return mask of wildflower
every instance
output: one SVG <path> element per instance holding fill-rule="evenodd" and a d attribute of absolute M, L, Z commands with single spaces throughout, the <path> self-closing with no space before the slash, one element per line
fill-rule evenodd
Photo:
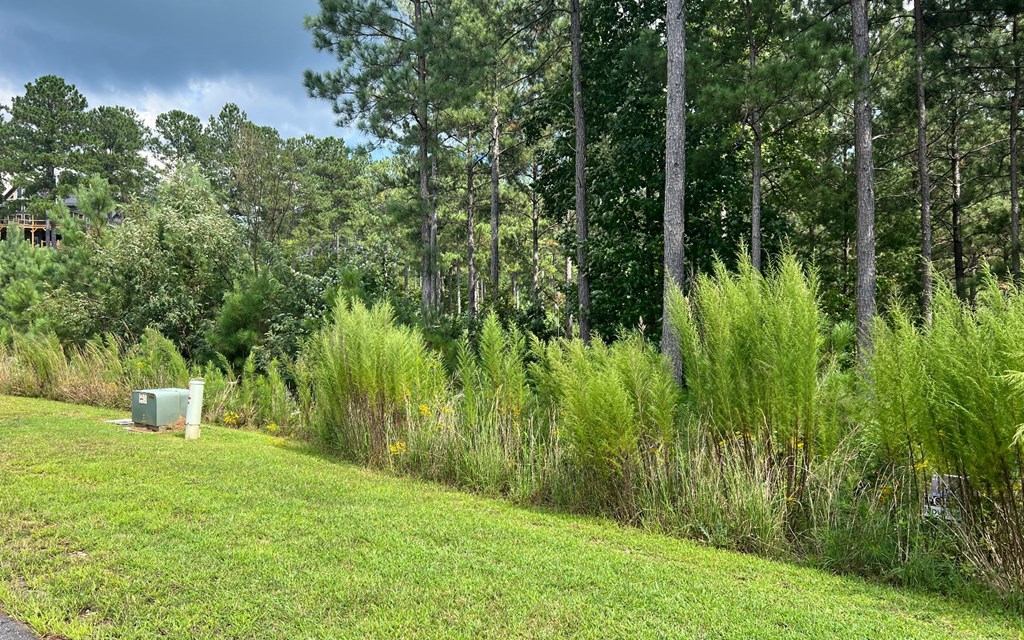
<path fill-rule="evenodd" d="M 804 445 L 804 444 L 802 441 L 797 443 L 797 449 L 803 449 Z"/>
<path fill-rule="evenodd" d="M 267 425 L 266 426 L 267 431 L 274 433 L 278 430 L 278 425 L 275 424 L 277 423 L 272 422 Z"/>
<path fill-rule="evenodd" d="M 430 411 L 429 407 L 425 404 L 421 404 L 420 403 L 419 408 L 420 415 L 425 417 L 430 415 Z"/>
<path fill-rule="evenodd" d="M 394 443 L 389 445 L 389 448 L 391 455 L 396 456 L 403 455 L 406 451 L 406 443 L 403 441 L 397 441 Z"/>

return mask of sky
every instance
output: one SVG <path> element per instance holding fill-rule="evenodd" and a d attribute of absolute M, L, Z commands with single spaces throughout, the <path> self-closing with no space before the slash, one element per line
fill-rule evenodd
<path fill-rule="evenodd" d="M 77 86 L 92 106 L 121 105 L 133 108 L 150 127 L 159 113 L 178 108 L 206 120 L 228 102 L 237 103 L 256 124 L 273 126 L 285 137 L 309 134 L 341 137 L 354 144 L 366 141 L 360 133 L 335 126 L 330 104 L 308 98 L 301 79 L 304 69 L 326 70 L 334 64 L 331 54 L 314 51 L 310 34 L 302 27 L 305 15 L 317 12 L 316 0 L 0 0 L 0 104 L 9 104 L 12 96 L 24 94 L 24 85 L 42 75 L 54 74 Z"/>

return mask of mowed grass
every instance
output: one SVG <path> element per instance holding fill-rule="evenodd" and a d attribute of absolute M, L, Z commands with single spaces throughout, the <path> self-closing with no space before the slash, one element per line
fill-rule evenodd
<path fill-rule="evenodd" d="M 420 482 L 372 472 L 317 456 L 303 447 L 250 432 L 205 427 L 200 442 L 185 442 L 180 435 L 132 434 L 102 421 L 116 413 L 44 401 L 0 397 L 0 607 L 42 633 L 75 638 L 468 638 L 502 637 L 673 638 L 1011 638 L 1024 636 L 1024 626 L 1009 614 L 705 547 L 596 520 L 530 510 Z"/>

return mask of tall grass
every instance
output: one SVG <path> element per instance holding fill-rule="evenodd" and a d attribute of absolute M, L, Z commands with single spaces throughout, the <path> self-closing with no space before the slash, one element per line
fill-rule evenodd
<path fill-rule="evenodd" d="M 818 304 L 815 274 L 805 274 L 793 256 L 784 256 L 767 276 L 754 270 L 748 258 L 741 258 L 737 274 L 729 273 L 720 261 L 711 275 L 699 275 L 688 299 L 678 289 L 671 293 L 668 311 L 672 326 L 680 342 L 686 390 L 695 428 L 721 447 L 744 449 L 750 468 L 768 464 L 767 476 L 783 482 L 786 498 L 799 501 L 803 496 L 812 459 L 816 452 L 826 453 L 836 438 L 821 418 L 819 389 L 823 371 L 824 319 Z"/>
<path fill-rule="evenodd" d="M 193 376 L 205 379 L 204 420 L 238 426 L 270 427 L 271 431 L 297 432 L 299 423 L 295 402 L 285 384 L 278 363 L 272 363 L 266 373 L 257 372 L 250 360 L 242 376 L 235 377 L 228 366 L 224 369 L 211 365 L 190 368 L 173 343 L 154 330 L 147 329 L 137 343 L 129 343 L 112 336 L 98 336 L 80 346 L 64 345 L 52 334 L 12 334 L 0 341 L 0 393 L 45 398 L 60 401 L 129 410 L 132 390 L 144 388 L 185 387 Z"/>
<path fill-rule="evenodd" d="M 147 387 L 186 386 L 189 376 L 185 362 L 172 343 L 153 330 L 147 330 L 137 344 L 129 344 L 110 336 L 96 337 L 79 346 L 63 346 L 53 334 L 15 334 L 8 345 L 0 345 L 0 392 L 17 395 L 41 397 L 62 401 L 120 408 L 129 408 L 131 389 Z"/>
<path fill-rule="evenodd" d="M 558 431 L 565 444 L 565 450 L 579 477 L 586 480 L 578 485 L 582 501 L 627 519 L 633 519 L 640 515 L 636 497 L 643 471 L 650 460 L 667 455 L 677 433 L 680 397 L 666 362 L 639 334 L 629 334 L 609 346 L 597 338 L 589 346 L 578 340 L 552 342 L 547 346 L 543 360 L 549 379 L 558 421 Z"/>
<path fill-rule="evenodd" d="M 913 474 L 919 505 L 932 474 L 943 474 L 957 496 L 947 507 L 946 516 L 962 538 L 964 554 L 987 580 L 1005 593 L 1024 593 L 1024 449 L 1016 434 L 1024 418 L 1021 390 L 1015 383 L 1014 371 L 1024 370 L 1024 291 L 988 276 L 972 308 L 961 303 L 947 285 L 936 289 L 932 325 L 919 330 L 904 309 L 896 309 L 887 321 L 878 321 L 870 372 L 872 421 L 868 434 L 888 464 L 906 466 Z"/>
<path fill-rule="evenodd" d="M 417 332 L 397 325 L 391 305 L 381 304 L 369 309 L 358 300 L 352 301 L 339 297 L 331 322 L 313 339 L 306 356 L 316 399 L 312 428 L 327 447 L 355 460 L 379 464 L 407 451 L 409 435 L 416 426 L 441 412 L 446 385 L 440 360 L 427 350 L 421 335 Z"/>

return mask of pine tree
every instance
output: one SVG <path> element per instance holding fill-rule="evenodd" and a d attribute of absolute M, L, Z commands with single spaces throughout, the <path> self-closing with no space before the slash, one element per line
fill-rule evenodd
<path fill-rule="evenodd" d="M 55 194 L 59 180 L 72 186 L 88 167 L 88 160 L 82 152 L 88 140 L 89 116 L 87 112 L 87 100 L 76 88 L 57 76 L 47 75 L 25 85 L 25 94 L 14 97 L 8 110 L 10 119 L 0 124 L 0 174 L 12 175 L 15 186 L 23 188 L 26 198 L 41 194 Z"/>

